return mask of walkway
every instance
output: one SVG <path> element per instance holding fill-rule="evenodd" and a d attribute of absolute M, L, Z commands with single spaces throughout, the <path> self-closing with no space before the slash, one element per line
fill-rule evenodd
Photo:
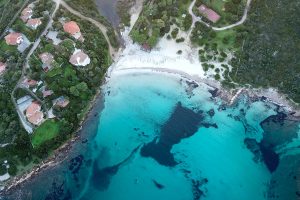
<path fill-rule="evenodd" d="M 216 31 L 221 31 L 233 28 L 240 25 L 244 23 L 247 18 L 249 9 L 250 9 L 250 5 L 252 1 L 253 0 L 247 0 L 247 1 L 242 18 L 241 19 L 241 20 L 233 24 L 227 26 L 221 27 L 216 27 L 212 26 L 209 24 L 203 21 L 202 21 L 201 17 L 196 16 L 193 12 L 192 10 L 195 4 L 196 0 L 193 0 L 189 8 L 189 14 L 191 14 L 193 20 L 192 27 L 193 29 L 194 27 L 196 22 L 198 21 L 202 23 Z"/>

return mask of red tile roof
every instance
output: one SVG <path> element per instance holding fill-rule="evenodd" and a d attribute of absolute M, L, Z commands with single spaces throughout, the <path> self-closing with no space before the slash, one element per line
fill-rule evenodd
<path fill-rule="evenodd" d="M 34 18 L 36 19 L 29 19 L 27 22 L 27 26 L 32 27 L 30 28 L 36 29 L 40 24 L 41 26 L 42 22 L 39 18 Z"/>
<path fill-rule="evenodd" d="M 21 13 L 21 17 L 20 18 L 24 21 L 22 22 L 26 22 L 29 18 L 31 18 L 33 10 L 32 12 L 32 9 L 27 7 L 27 8 L 24 9 Z"/>
<path fill-rule="evenodd" d="M 35 125 L 39 125 L 43 120 L 44 115 L 42 111 L 41 113 L 41 107 L 37 102 L 33 102 L 27 107 L 26 112 L 26 116 L 29 122 Z"/>
<path fill-rule="evenodd" d="M 72 21 L 65 23 L 63 27 L 65 32 L 69 33 L 69 34 L 73 35 L 80 32 L 80 29 L 76 22 Z"/>
<path fill-rule="evenodd" d="M 46 90 L 42 92 L 43 94 L 43 96 L 44 98 L 49 96 L 53 94 L 53 91 L 51 90 Z"/>
<path fill-rule="evenodd" d="M 220 15 L 219 15 L 214 11 L 211 9 L 207 7 L 203 4 L 198 8 L 200 13 L 206 17 L 206 18 L 214 23 L 218 21 L 220 19 Z"/>
<path fill-rule="evenodd" d="M 30 79 L 26 79 L 22 82 L 26 85 L 29 86 L 35 86 L 37 83 L 37 81 Z"/>
<path fill-rule="evenodd" d="M 19 44 L 23 41 L 23 37 L 21 33 L 20 33 L 12 32 L 14 33 L 10 33 L 6 36 L 5 37 L 6 43 L 9 45 L 17 45 Z"/>
<path fill-rule="evenodd" d="M 53 62 L 54 58 L 54 57 L 51 53 L 45 52 L 41 54 L 40 53 L 39 57 L 41 60 L 43 64 L 48 64 L 49 65 Z"/>

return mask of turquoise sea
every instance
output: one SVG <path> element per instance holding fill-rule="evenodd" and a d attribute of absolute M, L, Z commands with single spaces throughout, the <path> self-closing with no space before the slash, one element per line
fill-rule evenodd
<path fill-rule="evenodd" d="M 216 95 L 217 91 L 204 84 L 200 84 L 174 76 L 155 73 L 149 74 L 138 73 L 113 76 L 103 88 L 103 100 L 96 105 L 87 122 L 83 127 L 81 139 L 74 146 L 63 163 L 47 170 L 21 186 L 5 197 L 9 199 L 48 199 L 119 200 L 251 200 L 278 199 L 297 199 L 297 173 L 300 169 L 300 156 L 299 123 L 289 113 L 285 113 L 279 106 L 269 102 L 263 97 L 251 98 L 241 95 L 234 105 L 228 106 Z"/>

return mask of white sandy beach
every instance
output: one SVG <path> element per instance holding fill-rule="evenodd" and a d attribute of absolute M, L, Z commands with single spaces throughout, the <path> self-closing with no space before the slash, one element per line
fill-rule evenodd
<path fill-rule="evenodd" d="M 178 76 L 182 78 L 189 79 L 198 83 L 205 83 L 210 86 L 221 89 L 222 88 L 221 83 L 213 78 L 214 72 L 205 72 L 202 67 L 198 57 L 198 49 L 192 48 L 189 42 L 177 43 L 173 40 L 169 40 L 165 37 L 161 39 L 155 48 L 150 52 L 146 52 L 141 49 L 140 45 L 134 44 L 128 33 L 133 27 L 129 27 L 121 34 L 125 42 L 125 48 L 119 55 L 116 61 L 109 69 L 107 73 L 108 77 L 124 74 L 152 73 L 157 72 L 167 75 Z M 264 96 L 274 103 L 284 107 L 289 111 L 295 111 L 295 109 L 291 102 L 283 95 L 273 88 L 265 89 L 253 89 L 239 88 L 234 91 L 226 91 L 227 95 L 231 99 L 230 103 L 233 103 L 236 98 L 242 91 L 246 92 L 251 96 Z M 132 16 L 132 24 L 137 20 L 138 14 L 141 11 L 136 7 L 135 12 Z M 223 63 L 213 63 L 217 68 Z M 180 49 L 183 54 L 176 54 Z M 298 116 L 300 114 L 296 110 Z"/>

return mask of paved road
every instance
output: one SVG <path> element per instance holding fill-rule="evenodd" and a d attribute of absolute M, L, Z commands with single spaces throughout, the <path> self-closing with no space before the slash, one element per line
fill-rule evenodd
<path fill-rule="evenodd" d="M 237 22 L 233 24 L 227 26 L 221 27 L 216 27 L 212 26 L 209 24 L 202 21 L 201 17 L 196 16 L 193 12 L 192 9 L 194 7 L 196 0 L 193 0 L 189 8 L 189 14 L 191 14 L 193 19 L 192 28 L 194 28 L 195 23 L 198 21 L 202 23 L 216 31 L 221 31 L 233 28 L 240 25 L 244 23 L 247 18 L 249 9 L 250 9 L 250 5 L 252 1 L 253 0 L 247 0 L 247 1 L 242 18 Z"/>
<path fill-rule="evenodd" d="M 48 116 L 48 110 L 43 101 L 34 93 L 29 89 L 25 87 L 22 83 L 24 79 L 26 70 L 30 67 L 28 62 L 30 57 L 39 45 L 41 41 L 41 37 L 47 34 L 48 30 L 52 25 L 53 21 L 53 17 L 54 17 L 60 5 L 61 5 L 70 12 L 75 15 L 94 24 L 97 28 L 98 27 L 105 37 L 108 43 L 109 47 L 109 51 L 111 58 L 113 58 L 117 56 L 117 50 L 114 49 L 111 44 L 107 35 L 107 29 L 104 25 L 97 21 L 91 18 L 83 16 L 82 14 L 72 8 L 68 5 L 62 0 L 51 0 L 56 3 L 55 9 L 54 10 L 51 15 L 48 23 L 44 30 L 36 40 L 30 50 L 26 57 L 25 62 L 22 69 L 22 74 L 17 84 L 13 90 L 11 94 L 11 99 L 15 107 L 18 114 L 23 125 L 23 126 L 27 132 L 32 132 L 33 126 L 25 119 L 24 115 L 19 109 L 14 96 L 17 89 L 20 88 L 24 89 L 38 101 L 40 102 L 44 110 L 47 114 L 47 118 Z"/>
<path fill-rule="evenodd" d="M 40 43 L 41 39 L 42 36 L 46 35 L 46 34 L 48 30 L 52 25 L 53 21 L 53 17 L 54 17 L 59 7 L 61 0 L 53 0 L 56 4 L 55 8 L 52 14 L 51 15 L 48 23 L 44 30 L 34 43 L 30 50 L 25 59 L 25 62 L 22 69 L 22 73 L 20 78 L 18 82 L 13 90 L 11 94 L 11 99 L 15 107 L 23 126 L 26 131 L 30 133 L 33 132 L 33 126 L 25 119 L 24 115 L 19 108 L 16 102 L 15 95 L 16 90 L 19 88 L 25 89 L 28 92 L 37 100 L 41 103 L 43 108 L 46 113 L 47 117 L 48 117 L 48 110 L 43 101 L 38 97 L 30 90 L 27 88 L 23 86 L 22 81 L 24 80 L 24 76 L 27 68 L 29 68 L 29 66 L 28 62 L 30 57 L 33 53 Z"/>

